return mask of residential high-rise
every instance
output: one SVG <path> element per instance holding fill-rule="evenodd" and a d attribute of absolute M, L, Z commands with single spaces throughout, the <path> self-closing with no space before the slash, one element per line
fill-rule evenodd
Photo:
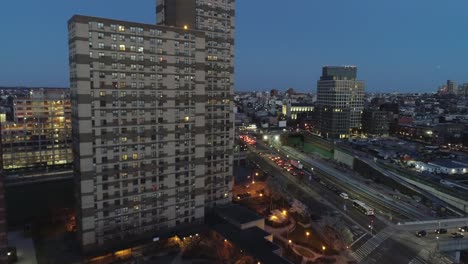
<path fill-rule="evenodd" d="M 206 1 L 202 0 L 157 0 L 157 23 L 161 25 L 192 28 L 205 33 L 205 52 L 206 64 L 205 68 L 206 82 L 206 110 L 205 119 L 206 139 L 205 144 L 206 148 L 205 161 L 206 170 L 205 185 L 206 196 L 205 201 L 208 207 L 226 203 L 232 200 L 233 172 L 233 157 L 234 131 L 233 127 L 234 121 L 233 106 L 234 42 L 234 30 L 235 0 L 227 0 Z"/>
<path fill-rule="evenodd" d="M 317 104 L 320 118 L 318 127 L 322 136 L 328 138 L 347 138 L 351 129 L 361 129 L 361 117 L 363 109 L 364 99 L 364 81 L 357 81 L 357 68 L 354 66 L 325 66 L 322 70 L 322 75 L 317 86 Z"/>
<path fill-rule="evenodd" d="M 206 207 L 229 202 L 231 198 L 234 130 L 233 103 L 233 17 L 234 1 L 208 5 L 201 1 L 158 1 L 158 20 L 162 25 L 153 25 L 84 16 L 74 16 L 68 21 L 69 36 L 73 150 L 77 200 L 78 237 L 85 252 L 117 248 L 134 241 L 162 237 L 177 229 L 203 222 Z M 204 17 L 219 17 L 219 21 L 230 21 L 228 32 L 226 27 L 220 28 L 212 22 L 206 24 L 212 31 L 204 30 L 200 19 Z"/>
<path fill-rule="evenodd" d="M 13 120 L 7 121 L 1 123 L 1 128 L 3 155 L 3 168 L 5 173 L 14 174 L 27 171 L 35 172 L 40 171 L 45 171 L 51 169 L 70 169 L 72 162 L 71 137 L 71 107 L 68 88 L 50 88 L 46 89 L 31 89 L 28 94 L 24 96 L 16 97 L 12 100 Z"/>
<path fill-rule="evenodd" d="M 7 263 L 8 257 L 8 241 L 7 230 L 6 213 L 6 209 L 5 190 L 4 181 L 3 166 L 1 166 L 2 161 L 1 160 L 2 148 L 0 144 L 0 263 Z"/>

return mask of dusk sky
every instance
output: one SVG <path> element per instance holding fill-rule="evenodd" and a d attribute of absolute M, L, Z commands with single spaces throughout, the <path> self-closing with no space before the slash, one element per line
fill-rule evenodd
<path fill-rule="evenodd" d="M 366 91 L 394 91 L 413 92 L 434 91 L 449 78 L 459 83 L 468 82 L 468 20 L 466 16 L 468 0 L 397 0 L 387 1 L 365 0 L 288 0 L 236 0 L 236 50 L 235 87 L 236 91 L 268 90 L 274 88 L 282 90 L 292 87 L 300 91 L 314 92 L 323 65 L 358 65 L 358 78 L 366 81 Z M 16 0 L 3 2 L 0 11 L 0 33 L 2 37 L 0 53 L 0 86 L 69 86 L 67 32 L 67 20 L 74 14 L 79 14 L 148 23 L 155 23 L 155 0 L 124 1 L 120 0 Z"/>

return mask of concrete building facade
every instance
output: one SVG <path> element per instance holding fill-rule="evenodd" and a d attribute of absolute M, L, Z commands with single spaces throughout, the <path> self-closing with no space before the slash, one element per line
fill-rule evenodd
<path fill-rule="evenodd" d="M 205 121 L 206 137 L 205 144 L 206 148 L 205 161 L 206 172 L 205 183 L 205 202 L 207 207 L 212 207 L 232 201 L 233 171 L 234 121 L 235 117 L 233 113 L 234 103 L 233 99 L 234 95 L 234 60 L 235 0 L 216 0 L 212 1 L 200 0 L 157 0 L 157 24 L 162 25 L 194 29 L 203 33 L 205 37 L 205 55 L 206 63 L 205 72 L 206 80 L 205 84 L 206 90 L 206 110 Z"/>
<path fill-rule="evenodd" d="M 225 1 L 215 4 L 202 1 L 174 1 L 157 1 L 158 25 L 153 25 L 84 16 L 73 16 L 68 23 L 69 36 L 73 150 L 78 215 L 77 220 L 79 239 L 84 252 L 92 252 L 99 249 L 107 250 L 142 239 L 154 239 L 166 233 L 203 222 L 206 208 L 230 202 L 232 195 L 233 167 L 234 116 L 232 112 L 233 74 L 234 1 Z"/>
<path fill-rule="evenodd" d="M 322 75 L 317 84 L 317 108 L 320 113 L 319 128 L 320 133 L 323 137 L 330 138 L 347 138 L 352 128 L 357 129 L 361 129 L 361 116 L 363 111 L 364 99 L 364 82 L 357 80 L 357 67 L 353 66 L 325 66 L 322 70 Z"/>

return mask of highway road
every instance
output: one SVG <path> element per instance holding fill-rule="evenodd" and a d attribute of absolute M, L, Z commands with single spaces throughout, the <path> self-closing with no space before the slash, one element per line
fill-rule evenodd
<path fill-rule="evenodd" d="M 278 154 L 282 156 L 301 160 L 305 166 L 314 167 L 314 171 L 319 177 L 331 182 L 341 189 L 347 192 L 352 197 L 357 197 L 378 210 L 389 211 L 403 211 L 402 213 L 413 219 L 427 219 L 427 216 L 414 211 L 410 206 L 397 204 L 392 198 L 383 196 L 375 190 L 325 163 L 323 161 L 315 160 L 297 151 L 286 148 L 282 148 L 280 153 L 262 142 L 256 146 L 249 149 L 255 154 L 253 158 L 264 170 L 268 172 L 285 186 L 293 184 L 310 198 L 303 202 L 312 208 L 318 203 L 326 204 L 333 211 L 339 211 L 344 215 L 363 229 L 369 233 L 351 247 L 353 256 L 361 263 L 428 263 L 421 256 L 421 252 L 425 252 L 436 244 L 430 233 L 426 239 L 417 238 L 414 233 L 399 229 L 386 219 L 386 214 L 373 218 L 373 233 L 371 237 L 368 226 L 372 218 L 363 214 L 347 204 L 349 202 L 341 198 L 337 193 L 314 180 L 310 182 L 299 179 L 283 170 L 261 153 Z M 440 239 L 453 239 L 448 236 Z"/>
<path fill-rule="evenodd" d="M 387 226 L 387 224 L 375 217 L 366 215 L 354 208 L 353 208 L 351 200 L 346 200 L 340 197 L 339 194 L 327 188 L 323 185 L 314 180 L 310 181 L 305 181 L 293 176 L 285 171 L 267 158 L 263 153 L 271 154 L 272 152 L 268 149 L 260 148 L 260 152 L 255 150 L 255 156 L 251 158 L 258 164 L 277 181 L 281 182 L 283 186 L 287 186 L 289 184 L 295 185 L 298 189 L 303 191 L 310 199 L 302 201 L 311 209 L 312 214 L 319 215 L 334 214 L 340 212 L 348 217 L 351 221 L 362 229 L 369 233 L 371 232 L 369 225 L 372 226 L 372 233 L 374 234 Z M 327 209 L 324 204 L 333 209 L 331 210 Z"/>

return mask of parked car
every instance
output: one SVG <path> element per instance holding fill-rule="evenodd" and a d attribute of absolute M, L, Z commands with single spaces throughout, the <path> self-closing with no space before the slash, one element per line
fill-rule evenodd
<path fill-rule="evenodd" d="M 468 226 L 463 226 L 458 229 L 460 232 L 468 232 Z"/>
<path fill-rule="evenodd" d="M 421 230 L 421 231 L 416 232 L 416 236 L 420 237 L 424 237 L 427 236 L 427 232 L 425 230 Z"/>
<path fill-rule="evenodd" d="M 452 232 L 451 237 L 455 239 L 462 238 L 464 237 L 463 234 L 462 234 L 458 232 L 454 232 L 456 233 L 453 233 Z"/>
<path fill-rule="evenodd" d="M 439 228 L 441 229 L 436 229 L 435 232 L 437 234 L 446 234 L 447 233 L 447 229 Z"/>

